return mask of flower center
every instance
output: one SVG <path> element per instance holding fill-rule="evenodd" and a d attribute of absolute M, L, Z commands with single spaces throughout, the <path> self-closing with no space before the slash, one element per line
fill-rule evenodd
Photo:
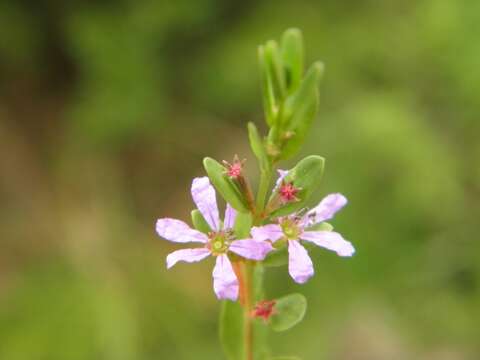
<path fill-rule="evenodd" d="M 281 223 L 281 227 L 285 236 L 290 240 L 294 240 L 299 238 L 301 231 L 300 227 L 298 226 L 296 222 L 290 219 L 286 219 Z"/>
<path fill-rule="evenodd" d="M 209 235 L 209 242 L 207 246 L 211 250 L 212 254 L 217 255 L 226 253 L 229 247 L 230 243 L 229 239 L 228 234 L 223 231 L 219 231 L 221 232 L 211 232 Z"/>

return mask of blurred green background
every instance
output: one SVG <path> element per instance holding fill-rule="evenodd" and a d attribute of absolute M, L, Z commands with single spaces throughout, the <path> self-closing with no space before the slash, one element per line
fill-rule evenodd
<path fill-rule="evenodd" d="M 3 0 L 0 9 L 0 360 L 78 360 L 223 359 L 217 336 L 218 303 L 212 291 L 211 262 L 165 269 L 165 255 L 178 247 L 158 238 L 153 230 L 156 218 L 170 216 L 188 220 L 193 205 L 188 191 L 192 177 L 203 175 L 201 159 L 206 156 L 229 160 L 236 154 L 248 158 L 248 170 L 254 178 L 258 174 L 247 143 L 245 124 L 250 120 L 263 127 L 259 74 L 256 67 L 256 46 L 294 25 L 304 30 L 308 62 L 319 59 L 327 66 L 321 86 L 321 111 L 302 153 L 326 156 L 327 165 L 323 183 L 314 200 L 330 192 L 343 192 L 351 202 L 332 223 L 358 250 L 354 257 L 346 260 L 320 248 L 312 252 L 317 274 L 306 286 L 294 285 L 284 268 L 270 270 L 266 278 L 271 298 L 296 290 L 308 296 L 309 308 L 305 321 L 288 332 L 270 336 L 275 354 L 300 354 L 304 359 L 367 360 L 425 359 L 449 360 L 480 359 L 480 244 L 478 233 L 480 214 L 480 44 L 479 40 L 480 2 L 471 0 L 373 1 L 238 1 L 200 0 L 152 1 L 31 1 Z"/>

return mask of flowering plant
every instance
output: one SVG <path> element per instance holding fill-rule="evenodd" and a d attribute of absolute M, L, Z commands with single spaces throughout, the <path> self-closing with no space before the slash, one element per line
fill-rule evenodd
<path fill-rule="evenodd" d="M 232 162 L 220 163 L 209 157 L 204 159 L 204 166 L 208 176 L 194 179 L 191 188 L 192 197 L 197 209 L 192 211 L 193 228 L 178 219 L 164 218 L 157 220 L 156 231 L 164 239 L 179 243 L 200 243 L 197 247 L 177 250 L 167 256 L 167 269 L 182 261 L 192 263 L 211 257 L 216 258 L 213 273 L 213 289 L 218 299 L 223 300 L 220 321 L 220 338 L 228 360 L 283 360 L 299 358 L 273 356 L 267 346 L 265 336 L 267 330 L 284 331 L 301 321 L 306 311 L 306 298 L 300 294 L 292 294 L 276 299 L 266 299 L 262 281 L 265 268 L 288 264 L 288 271 L 295 283 L 304 284 L 314 273 L 314 268 L 305 246 L 312 244 L 334 251 L 340 256 L 351 256 L 355 251 L 351 243 L 346 240 L 327 222 L 348 202 L 344 196 L 337 193 L 328 195 L 316 206 L 307 209 L 308 199 L 320 181 L 324 167 L 324 158 L 315 155 L 307 156 L 290 170 L 278 170 L 278 177 L 268 198 L 269 189 L 278 163 L 295 155 L 299 150 L 317 113 L 318 103 L 318 83 L 323 71 L 323 63 L 315 62 L 304 76 L 303 67 L 303 45 L 300 30 L 290 29 L 283 34 L 280 46 L 273 40 L 259 47 L 258 55 L 262 76 L 263 102 L 268 133 L 262 138 L 253 122 L 247 123 L 250 145 L 259 163 L 260 175 L 259 185 L 255 196 L 243 170 L 246 163 L 235 156 Z M 223 222 L 219 215 L 216 190 L 226 202 Z"/>

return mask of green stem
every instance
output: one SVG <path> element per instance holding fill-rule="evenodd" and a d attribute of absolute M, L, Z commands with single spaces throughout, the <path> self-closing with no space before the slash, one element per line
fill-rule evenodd
<path fill-rule="evenodd" d="M 252 291 L 253 293 L 252 282 L 252 266 L 251 262 L 247 261 L 244 265 L 244 284 L 245 288 L 244 307 L 244 340 L 245 348 L 246 360 L 254 360 L 254 354 L 253 331 L 253 323 L 252 319 L 251 314 L 253 304 Z"/>

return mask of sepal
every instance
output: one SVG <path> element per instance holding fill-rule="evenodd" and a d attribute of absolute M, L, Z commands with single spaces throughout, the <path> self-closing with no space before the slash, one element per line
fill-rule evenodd
<path fill-rule="evenodd" d="M 192 223 L 195 229 L 206 234 L 207 234 L 212 231 L 210 227 L 199 210 L 197 209 L 196 209 L 191 211 L 191 215 Z"/>
<path fill-rule="evenodd" d="M 330 223 L 326 222 L 323 222 L 316 224 L 306 228 L 306 231 L 333 231 L 334 228 Z"/>

